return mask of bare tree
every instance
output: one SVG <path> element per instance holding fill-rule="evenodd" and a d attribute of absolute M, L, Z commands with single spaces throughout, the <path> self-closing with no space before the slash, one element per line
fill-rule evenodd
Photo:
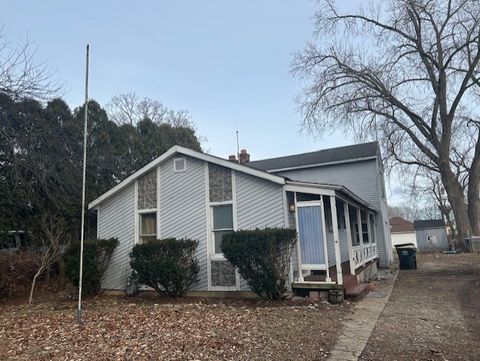
<path fill-rule="evenodd" d="M 419 166 L 439 175 L 455 217 L 459 237 L 464 238 L 473 233 L 480 234 L 480 202 L 479 198 L 480 176 L 480 163 L 479 110 L 476 105 L 480 92 L 480 7 L 477 0 L 404 0 L 374 1 L 354 13 L 342 13 L 336 7 L 334 1 L 322 1 L 315 16 L 315 40 L 296 56 L 292 71 L 304 81 L 304 91 L 300 99 L 305 125 L 309 130 L 318 131 L 341 127 L 364 139 L 376 135 L 380 139 L 388 161 L 409 166 Z M 464 175 L 468 189 L 466 197 L 462 181 Z"/>
<path fill-rule="evenodd" d="M 3 32 L 3 28 L 0 28 L 0 93 L 4 93 L 15 99 L 22 98 L 46 99 L 56 94 L 60 91 L 61 87 L 53 78 L 53 74 L 49 72 L 44 64 L 35 62 L 35 56 L 36 50 L 33 45 L 28 39 L 18 46 L 11 46 Z"/>
<path fill-rule="evenodd" d="M 61 258 L 65 248 L 68 244 L 68 238 L 62 227 L 54 217 L 50 215 L 44 215 L 42 218 L 42 235 L 40 238 L 39 250 L 41 255 L 39 268 L 34 276 L 32 281 L 29 299 L 29 304 L 32 303 L 37 278 L 45 272 L 49 270 L 51 266 Z"/>
<path fill-rule="evenodd" d="M 144 119 L 149 119 L 156 123 L 165 123 L 173 126 L 190 128 L 195 129 L 195 126 L 191 119 L 190 114 L 184 110 L 177 111 L 171 110 L 166 107 L 159 101 L 149 98 L 140 99 L 134 92 L 119 94 L 113 97 L 106 107 L 110 119 L 114 121 L 118 124 L 125 124 L 136 125 L 136 123 Z"/>

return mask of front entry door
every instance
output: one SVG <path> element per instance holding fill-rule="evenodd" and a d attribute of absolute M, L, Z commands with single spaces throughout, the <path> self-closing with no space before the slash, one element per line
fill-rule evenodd
<path fill-rule="evenodd" d="M 297 203 L 297 230 L 299 235 L 299 239 L 301 256 L 302 270 L 325 270 L 327 267 L 325 253 L 324 234 L 322 216 L 322 204 L 319 202 L 306 202 L 302 203 Z"/>

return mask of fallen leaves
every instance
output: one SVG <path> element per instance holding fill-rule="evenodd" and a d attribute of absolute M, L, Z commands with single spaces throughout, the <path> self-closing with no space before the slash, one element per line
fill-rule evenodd
<path fill-rule="evenodd" d="M 0 305 L 0 354 L 7 359 L 24 360 L 108 360 L 112 359 L 199 360 L 263 360 L 267 359 L 284 360 L 305 360 L 324 359 L 333 345 L 340 329 L 340 320 L 349 307 L 330 307 L 326 304 L 298 305 L 285 304 L 272 307 L 239 301 L 233 304 L 219 302 L 209 303 L 202 302 L 161 304 L 155 303 L 132 303 L 130 298 L 127 303 L 121 299 L 105 297 L 89 301 L 85 304 L 84 323 L 80 325 L 75 324 L 74 304 L 70 303 L 59 306 L 48 302 L 30 307 L 22 305 Z"/>

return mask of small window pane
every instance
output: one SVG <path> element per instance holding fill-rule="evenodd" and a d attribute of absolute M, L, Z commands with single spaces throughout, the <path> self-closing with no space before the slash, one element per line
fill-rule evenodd
<path fill-rule="evenodd" d="M 147 214 L 141 214 L 141 228 L 140 235 L 156 235 L 156 214 L 154 213 L 149 213 Z"/>
<path fill-rule="evenodd" d="M 223 236 L 226 234 L 231 233 L 231 231 L 216 231 L 214 232 L 215 250 L 215 254 L 222 254 L 221 245 L 223 240 Z"/>
<path fill-rule="evenodd" d="M 213 230 L 222 229 L 233 229 L 233 218 L 232 205 L 230 204 L 228 205 L 217 206 L 213 207 Z"/>

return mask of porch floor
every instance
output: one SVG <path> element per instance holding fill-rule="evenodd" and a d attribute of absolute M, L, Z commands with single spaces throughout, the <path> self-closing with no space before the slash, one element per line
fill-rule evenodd
<path fill-rule="evenodd" d="M 368 293 L 368 284 L 359 283 L 357 276 L 361 274 L 365 269 L 369 267 L 371 263 L 376 261 L 376 258 L 361 267 L 357 268 L 354 276 L 350 272 L 350 265 L 349 261 L 344 262 L 341 264 L 343 277 L 343 285 L 337 284 L 337 275 L 335 266 L 329 267 L 329 273 L 332 283 L 317 283 L 320 282 L 326 282 L 326 271 L 316 271 L 315 274 L 309 275 L 304 277 L 304 282 L 296 282 L 292 283 L 292 289 L 299 291 L 302 290 L 321 290 L 340 289 L 344 289 L 346 295 L 351 295 L 352 298 L 356 298 L 365 294 Z"/>

